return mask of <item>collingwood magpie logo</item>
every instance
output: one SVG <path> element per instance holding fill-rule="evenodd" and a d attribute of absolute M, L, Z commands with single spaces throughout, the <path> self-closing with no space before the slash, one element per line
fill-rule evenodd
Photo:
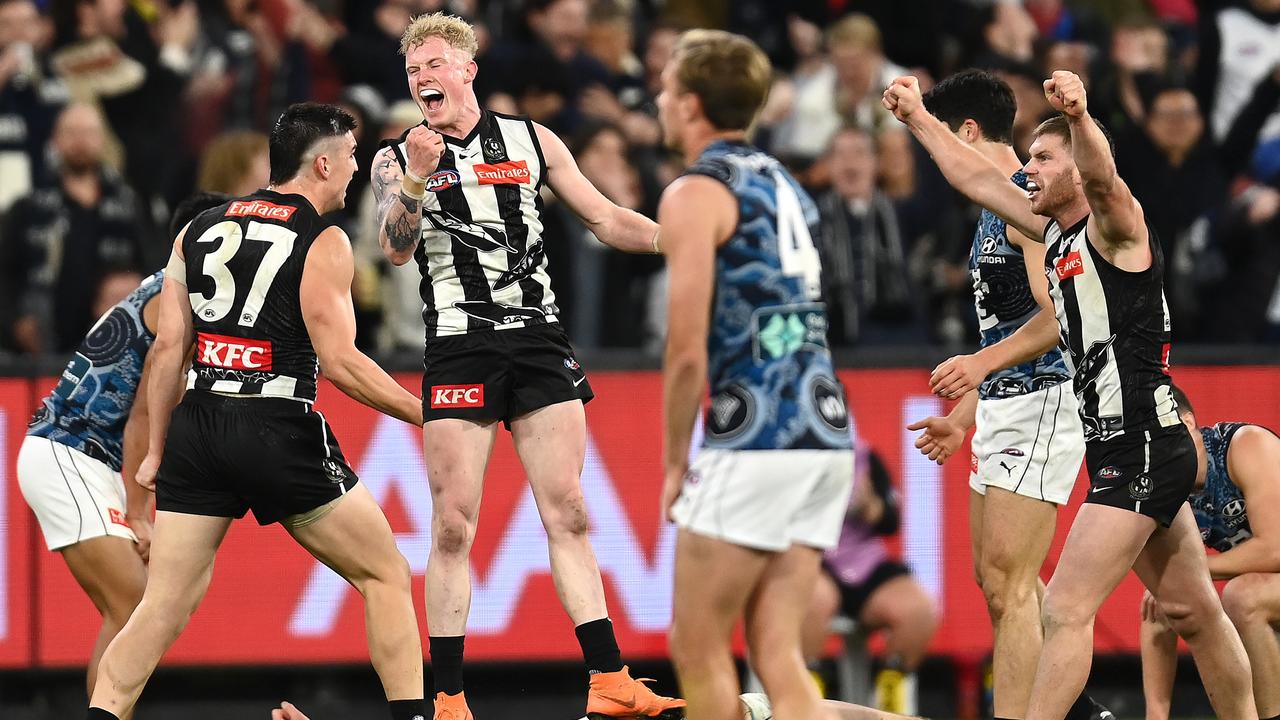
<path fill-rule="evenodd" d="M 536 239 L 529 247 L 526 252 L 512 263 L 507 271 L 501 274 L 494 283 L 493 290 L 501 290 L 507 288 L 530 276 L 542 261 L 544 255 L 543 250 L 543 243 L 541 239 Z"/>
<path fill-rule="evenodd" d="M 322 463 L 322 469 L 331 481 L 335 483 L 340 483 L 347 477 L 339 463 L 332 458 L 326 458 Z"/>
<path fill-rule="evenodd" d="M 497 325 L 502 325 L 532 319 L 544 319 L 545 315 L 542 311 L 536 308 L 521 306 L 514 306 L 484 301 L 459 301 L 453 303 L 453 307 L 474 318 Z"/>
<path fill-rule="evenodd" d="M 1153 492 L 1153 483 L 1151 478 L 1145 474 L 1138 474 L 1135 478 L 1129 485 L 1128 490 L 1132 499 L 1140 501 L 1150 498 Z"/>
<path fill-rule="evenodd" d="M 517 250 L 512 245 L 505 232 L 475 223 L 463 221 L 443 211 L 426 211 L 426 217 L 436 229 L 446 233 L 462 244 L 479 252 L 490 253 L 501 251 L 516 254 Z"/>

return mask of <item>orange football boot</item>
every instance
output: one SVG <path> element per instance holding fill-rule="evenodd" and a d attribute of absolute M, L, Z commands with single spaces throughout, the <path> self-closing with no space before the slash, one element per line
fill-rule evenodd
<path fill-rule="evenodd" d="M 434 720 L 475 720 L 467 704 L 464 691 L 454 695 L 447 695 L 440 691 L 435 697 L 434 706 Z"/>
<path fill-rule="evenodd" d="M 686 702 L 682 699 L 665 697 L 656 694 L 642 683 L 654 681 L 647 679 L 634 679 L 630 676 L 628 666 L 619 671 L 608 673 L 597 673 L 590 676 L 590 686 L 586 711 L 588 720 L 613 720 L 619 718 L 645 718 L 667 720 L 682 720 L 685 715 Z"/>

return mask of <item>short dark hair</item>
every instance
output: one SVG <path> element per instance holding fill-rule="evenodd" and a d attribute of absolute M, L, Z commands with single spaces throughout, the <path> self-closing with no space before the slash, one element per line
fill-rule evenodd
<path fill-rule="evenodd" d="M 173 213 L 169 227 L 169 238 L 175 238 L 180 231 L 197 216 L 205 211 L 228 202 L 233 198 L 229 194 L 218 192 L 196 192 L 188 197 L 178 204 Z"/>
<path fill-rule="evenodd" d="M 1069 149 L 1072 143 L 1070 125 L 1066 115 L 1058 114 L 1042 122 L 1033 132 L 1033 138 L 1038 138 L 1044 135 L 1052 135 L 1060 137 Z M 1102 132 L 1107 141 L 1112 157 L 1116 156 L 1116 150 L 1114 140 L 1104 124 L 1095 118 L 1092 118 L 1094 123 Z"/>
<path fill-rule="evenodd" d="M 1012 143 L 1012 131 L 1017 108 L 1013 91 L 1002 79 L 984 70 L 968 69 L 947 77 L 932 88 L 923 98 L 926 110 L 950 127 L 953 132 L 958 130 L 966 120 L 972 119 L 977 123 L 983 137 L 990 141 L 1008 144 Z"/>
<path fill-rule="evenodd" d="M 1171 388 L 1173 398 L 1177 405 L 1177 410 L 1180 415 L 1185 414 L 1191 414 L 1194 418 L 1195 412 L 1191 402 L 1183 390 L 1176 385 L 1172 385 Z"/>
<path fill-rule="evenodd" d="M 307 102 L 292 104 L 282 113 L 271 130 L 269 138 L 270 182 L 274 185 L 290 180 L 299 173 L 304 155 L 318 142 L 328 138 L 341 136 L 356 129 L 356 121 L 350 114 L 335 105 Z"/>

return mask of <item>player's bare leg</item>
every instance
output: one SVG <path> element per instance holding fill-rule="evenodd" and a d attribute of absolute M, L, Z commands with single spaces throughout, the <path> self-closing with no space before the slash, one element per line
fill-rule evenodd
<path fill-rule="evenodd" d="M 1187 644 L 1195 660 L 1208 696 L 1217 716 L 1226 720 L 1254 720 L 1258 717 L 1253 697 L 1249 658 L 1211 583 L 1202 542 L 1190 506 L 1184 503 L 1169 528 L 1156 528 L 1134 566 L 1135 571 L 1158 600 L 1160 608 L 1170 625 Z"/>
<path fill-rule="evenodd" d="M 781 553 L 770 555 L 746 607 L 746 636 L 753 667 L 771 700 L 777 716 L 791 720 L 826 720 L 832 716 L 820 705 L 821 698 L 807 671 L 800 647 L 800 631 L 806 609 L 805 604 L 796 602 L 796 597 L 810 597 L 819 571 L 821 551 L 814 548 L 796 545 Z"/>
<path fill-rule="evenodd" d="M 299 527 L 288 527 L 289 532 L 305 549 L 348 581 L 364 598 L 366 631 L 371 661 L 381 681 L 388 700 L 423 700 L 423 670 L 421 641 L 412 597 L 410 566 L 396 546 L 393 533 L 381 510 L 364 484 L 357 484 L 340 499 L 329 513 L 312 523 Z"/>
<path fill-rule="evenodd" d="M 1172 695 L 1176 676 L 1177 658 L 1177 636 L 1153 598 L 1149 602 L 1149 591 L 1144 595 L 1140 637 L 1140 646 L 1145 712 L 1145 720 L 1167 720 L 1170 716 Z"/>
<path fill-rule="evenodd" d="M 1234 578 L 1226 584 L 1221 597 L 1223 608 L 1239 633 L 1252 668 L 1253 688 L 1259 717 L 1268 718 L 1280 715 L 1280 643 L 1277 639 L 1275 627 L 1280 621 L 1280 574 L 1268 573 L 1250 573 Z"/>
<path fill-rule="evenodd" d="M 830 632 L 830 622 L 840 611 L 840 590 L 835 580 L 825 572 L 819 572 L 810 600 L 809 605 L 801 631 L 801 644 L 803 655 L 808 662 L 819 659 Z"/>
<path fill-rule="evenodd" d="M 101 659 L 90 705 L 123 717 L 132 710 L 145 684 L 163 655 L 178 637 L 203 598 L 211 580 L 216 552 L 230 525 L 232 519 L 157 511 L 150 556 L 148 581 L 142 600 L 124 627 L 108 646 Z"/>
<path fill-rule="evenodd" d="M 131 540 L 115 536 L 102 536 L 62 548 L 60 552 L 70 571 L 95 606 L 103 619 L 87 669 L 87 693 L 92 696 L 100 660 L 107 646 L 124 626 L 141 599 L 146 585 L 146 567 Z M 127 720 L 132 712 L 121 718 Z"/>
<path fill-rule="evenodd" d="M 985 597 L 993 628 L 994 715 L 1003 718 L 1020 718 L 1026 715 L 1042 647 L 1041 611 L 1038 590 L 1039 574 L 1054 535 L 1057 510 L 1054 504 L 1018 495 L 1000 488 L 989 487 L 981 504 L 983 516 L 975 546 L 980 552 L 975 558 L 976 573 Z"/>
<path fill-rule="evenodd" d="M 938 617 L 932 600 L 918 583 L 909 575 L 901 575 L 890 580 L 875 590 L 868 599 L 859 620 L 865 622 L 869 628 L 886 630 L 885 656 L 899 658 L 903 672 L 910 673 L 915 671 L 923 661 L 928 644 L 938 624 Z"/>
<path fill-rule="evenodd" d="M 580 482 L 585 457 L 586 423 L 582 401 L 574 400 L 546 406 L 511 421 L 511 430 L 515 449 L 526 471 L 547 536 L 552 577 L 561 603 L 575 626 L 606 617 L 607 611 L 600 572 L 589 538 L 589 522 Z"/>
<path fill-rule="evenodd" d="M 917 720 L 911 716 L 899 715 L 860 705 L 825 699 L 820 702 L 821 707 L 837 720 Z M 774 717 L 771 702 L 767 696 L 762 693 L 748 693 L 740 696 L 745 720 L 770 720 Z M 307 720 L 296 716 L 282 716 L 280 720 Z"/>
<path fill-rule="evenodd" d="M 740 720 L 741 712 L 738 701 L 739 685 L 730 645 L 733 629 L 745 610 L 748 599 L 770 559 L 770 554 L 698 535 L 682 529 L 677 538 L 673 598 L 673 618 L 669 643 L 682 694 L 688 703 L 687 716 L 692 720 Z M 780 648 L 768 648 L 767 653 L 778 653 Z"/>

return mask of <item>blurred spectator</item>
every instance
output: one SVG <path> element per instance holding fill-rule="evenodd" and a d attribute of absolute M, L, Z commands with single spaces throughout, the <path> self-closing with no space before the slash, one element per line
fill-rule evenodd
<path fill-rule="evenodd" d="M 822 219 L 819 248 L 822 259 L 824 293 L 830 318 L 829 339 L 834 346 L 873 344 L 910 344 L 923 342 L 927 337 L 917 304 L 919 295 L 912 287 L 907 256 L 908 251 L 892 199 L 876 187 L 878 164 L 875 141 L 867 129 L 851 127 L 840 130 L 833 139 L 829 150 L 832 189 L 817 199 Z"/>
<path fill-rule="evenodd" d="M 1013 146 L 1020 156 L 1025 158 L 1032 139 L 1032 135 L 1036 127 L 1054 112 L 1043 94 L 1043 81 L 1045 77 L 1031 65 L 1018 63 L 1004 63 L 991 66 L 987 68 L 1011 87 L 1017 103 L 1017 109 L 1013 129 Z"/>
<path fill-rule="evenodd" d="M 1111 37 L 1109 71 L 1095 83 L 1096 88 L 1090 92 L 1091 113 L 1097 118 L 1115 135 L 1125 134 L 1130 128 L 1141 129 L 1144 125 L 1147 101 L 1155 89 L 1170 73 L 1170 45 L 1168 37 L 1160 25 L 1148 19 L 1135 19 L 1116 26 Z M 1045 68 L 1051 71 L 1058 67 Z"/>
<path fill-rule="evenodd" d="M 31 0 L 0 0 L 0 179 L 0 214 L 17 198 L 30 190 L 34 181 L 44 173 L 44 149 L 58 109 L 65 100 L 66 91 L 61 83 L 49 77 L 41 62 L 50 35 L 48 26 Z"/>
<path fill-rule="evenodd" d="M 270 173 L 270 162 L 266 135 L 253 131 L 236 131 L 221 135 L 208 145 L 200 165 L 197 183 L 197 191 L 225 193 L 234 197 L 242 197 L 268 185 Z"/>
<path fill-rule="evenodd" d="M 1280 215 L 1280 171 L 1274 171 L 1259 183 L 1251 186 L 1233 201 L 1224 219 L 1221 243 L 1229 271 L 1218 291 L 1205 297 L 1215 320 L 1208 329 L 1211 340 L 1240 343 L 1280 343 Z"/>
<path fill-rule="evenodd" d="M 1030 63 L 1034 57 L 1035 42 L 1038 37 L 1037 25 L 1020 1 L 998 0 L 987 5 L 979 11 L 976 20 L 981 39 L 981 46 L 971 64 L 977 67 L 997 67 L 1010 63 Z"/>
<path fill-rule="evenodd" d="M 1155 92 L 1140 130 L 1117 135 L 1122 150 L 1117 157 L 1117 168 L 1144 209 L 1146 218 L 1161 243 L 1165 258 L 1165 295 L 1179 340 L 1199 339 L 1201 295 L 1222 271 L 1222 264 L 1211 255 L 1211 224 L 1226 195 L 1226 184 L 1215 147 L 1205 132 L 1205 122 L 1193 93 L 1184 86 L 1169 85 Z"/>
<path fill-rule="evenodd" d="M 815 160 L 830 146 L 832 137 L 843 124 L 850 124 L 876 131 L 897 124 L 880 103 L 883 90 L 896 77 L 906 73 L 905 69 L 890 62 L 883 56 L 880 29 L 866 15 L 852 14 L 843 18 L 827 31 L 829 64 L 796 83 L 792 114 L 776 131 L 773 149 L 779 156 L 792 159 Z"/>
<path fill-rule="evenodd" d="M 660 141 L 661 130 L 650 106 L 652 99 L 647 86 L 646 68 L 632 51 L 634 41 L 631 17 L 622 0 L 596 0 L 591 11 L 585 48 L 612 76 L 611 86 L 595 85 L 584 89 L 578 105 L 583 115 L 620 125 L 630 142 L 644 146 L 656 146 Z"/>
<path fill-rule="evenodd" d="M 803 627 L 802 647 L 809 660 L 818 658 L 832 620 L 838 613 L 855 621 L 862 634 L 883 631 L 886 636 L 881 671 L 876 681 L 875 706 L 889 712 L 911 715 L 917 714 L 915 672 L 920 665 L 940 619 L 929 593 L 912 576 L 908 567 L 890 556 L 883 538 L 898 534 L 901 510 L 888 468 L 876 453 L 859 444 L 857 476 L 838 545 L 827 553 Z"/>
<path fill-rule="evenodd" d="M 1280 66 L 1280 0 L 1249 0 L 1238 4 L 1215 2 L 1201 12 L 1199 63 L 1196 71 L 1202 107 L 1210 108 L 1210 129 L 1216 142 L 1224 140 L 1239 112 L 1248 102 L 1261 82 Z M 1261 133 L 1264 140 L 1280 135 L 1280 111 L 1273 114 Z"/>
<path fill-rule="evenodd" d="M 142 227 L 136 195 L 115 172 L 103 165 L 105 131 L 97 110 L 84 103 L 72 103 L 60 114 L 55 125 L 52 142 L 56 158 L 57 176 L 14 204 L 7 219 L 0 256 L 0 269 L 4 273 L 2 318 L 16 348 L 28 353 L 72 351 L 96 318 L 94 311 L 105 278 L 118 270 L 142 271 L 145 267 Z"/>

